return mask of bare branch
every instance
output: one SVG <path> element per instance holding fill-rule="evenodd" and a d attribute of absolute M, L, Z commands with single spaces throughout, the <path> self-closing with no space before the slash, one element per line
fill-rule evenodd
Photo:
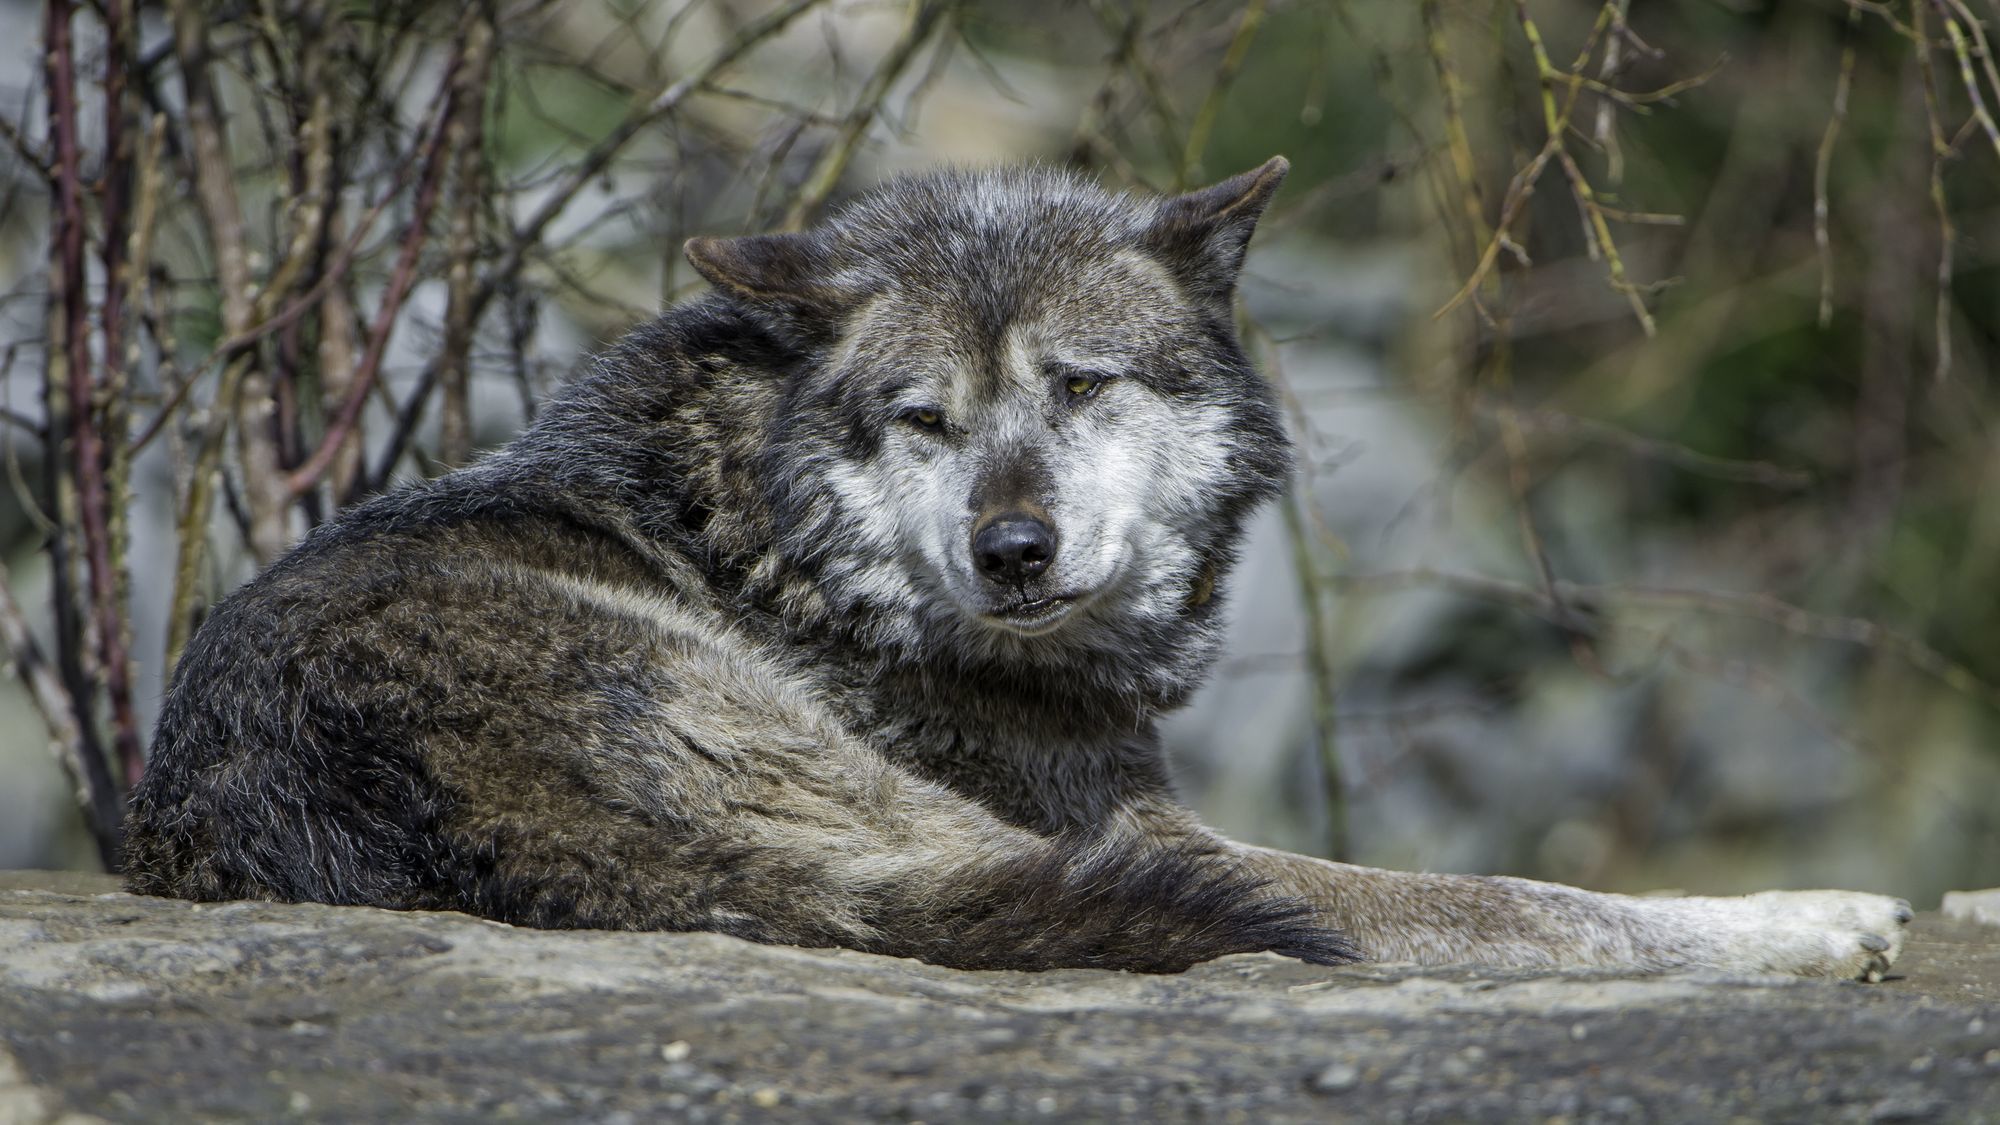
<path fill-rule="evenodd" d="M 808 175 L 780 226 L 787 230 L 799 230 L 810 216 L 815 215 L 835 188 L 869 124 L 874 120 L 896 79 L 903 73 L 944 15 L 953 8 L 956 0 L 914 0 L 904 30 L 864 85 L 834 140 Z"/>
<path fill-rule="evenodd" d="M 1250 0 L 1245 5 L 1232 38 L 1213 81 L 1189 128 L 1176 175 L 1177 187 L 1182 190 L 1189 187 L 1206 151 L 1210 134 L 1221 105 L 1262 25 L 1266 5 L 1264 0 Z"/>
<path fill-rule="evenodd" d="M 1822 329 L 1830 326 L 1833 312 L 1833 264 L 1829 225 L 1828 181 L 1836 142 L 1846 117 L 1856 59 L 1856 32 L 1860 18 L 1860 10 L 1850 7 L 1843 31 L 1844 40 L 1831 112 L 1816 155 L 1814 179 L 1814 234 L 1821 272 L 1819 323 Z"/>
<path fill-rule="evenodd" d="M 428 235 L 428 223 L 441 192 L 452 113 L 451 105 L 458 92 L 458 75 L 466 61 L 470 38 L 462 38 L 444 82 L 446 94 L 438 128 L 434 130 L 422 157 L 423 171 L 409 223 L 388 286 L 377 309 L 362 356 L 342 404 L 313 453 L 283 480 L 291 496 L 299 496 L 316 485 L 332 464 L 343 442 L 358 420 L 376 380 L 402 305 L 413 283 L 419 255 Z"/>
<path fill-rule="evenodd" d="M 14 673 L 25 685 L 48 731 L 50 749 L 74 787 L 78 804 L 103 856 L 116 858 L 120 851 L 118 836 L 122 820 L 122 804 L 104 760 L 78 722 L 75 701 L 45 657 L 10 586 L 6 568 L 0 564 L 0 642 Z"/>

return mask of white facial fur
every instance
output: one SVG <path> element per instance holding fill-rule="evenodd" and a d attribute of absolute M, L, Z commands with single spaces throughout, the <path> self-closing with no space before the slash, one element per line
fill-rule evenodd
<path fill-rule="evenodd" d="M 1025 458 L 1035 465 L 1033 494 L 1017 498 L 1041 507 L 1059 537 L 1055 558 L 1034 589 L 1042 596 L 1076 597 L 1077 607 L 1049 633 L 1075 632 L 1088 619 L 1165 617 L 1181 611 L 1202 568 L 1198 536 L 1216 480 L 1228 471 L 1228 417 L 1220 406 L 1166 396 L 1128 375 L 1137 348 L 1119 347 L 1115 332 L 1085 340 L 1044 321 L 1010 324 L 989 372 L 978 370 L 982 358 L 948 350 L 904 357 L 915 377 L 883 411 L 890 419 L 875 457 L 828 466 L 827 478 L 882 565 L 868 567 L 867 586 L 885 602 L 927 601 L 919 592 L 942 591 L 965 616 L 1002 631 L 1010 627 L 991 615 L 1021 596 L 980 576 L 970 544 L 990 477 Z M 1091 399 L 1068 402 L 1063 378 L 1050 374 L 1049 364 L 1107 377 Z M 943 433 L 929 433 L 896 415 L 916 407 L 935 408 L 944 418 Z M 871 315 L 894 316 L 893 304 L 884 301 Z"/>

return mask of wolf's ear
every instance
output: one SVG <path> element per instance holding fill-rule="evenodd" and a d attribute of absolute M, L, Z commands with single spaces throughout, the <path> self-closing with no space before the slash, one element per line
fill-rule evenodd
<path fill-rule="evenodd" d="M 821 240 L 811 232 L 722 238 L 696 237 L 684 243 L 684 254 L 697 271 L 717 289 L 759 304 L 781 304 L 799 311 L 837 312 L 849 304 L 848 295 L 831 281 L 833 270 Z"/>
<path fill-rule="evenodd" d="M 1165 200 L 1143 239 L 1147 247 L 1165 263 L 1198 298 L 1228 302 L 1257 222 L 1291 167 L 1285 157 L 1277 156 L 1255 169 L 1206 188 Z"/>

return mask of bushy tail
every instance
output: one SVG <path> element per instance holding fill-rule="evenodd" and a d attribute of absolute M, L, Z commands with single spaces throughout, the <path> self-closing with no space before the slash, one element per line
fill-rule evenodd
<path fill-rule="evenodd" d="M 879 938 L 864 944 L 873 951 L 911 957 L 951 967 L 1039 970 L 1061 967 L 1097 967 L 1149 972 L 1175 972 L 1224 954 L 1268 951 L 1318 964 L 1342 964 L 1360 959 L 1357 949 L 1343 936 L 1316 922 L 1307 904 L 1272 893 L 1260 879 L 1239 870 L 1201 843 L 1100 842 L 1055 842 L 1026 856 L 993 858 L 944 868 L 914 885 L 880 889 L 879 910 L 871 921 Z"/>

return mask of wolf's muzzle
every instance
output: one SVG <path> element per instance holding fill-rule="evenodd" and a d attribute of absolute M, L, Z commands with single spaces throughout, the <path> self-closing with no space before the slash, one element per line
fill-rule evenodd
<path fill-rule="evenodd" d="M 975 529 L 972 541 L 974 561 L 980 573 L 989 580 L 1014 586 L 1021 586 L 1038 576 L 1048 568 L 1057 549 L 1056 531 L 1040 518 L 1025 512 L 1015 511 L 1001 514 L 983 522 Z"/>

